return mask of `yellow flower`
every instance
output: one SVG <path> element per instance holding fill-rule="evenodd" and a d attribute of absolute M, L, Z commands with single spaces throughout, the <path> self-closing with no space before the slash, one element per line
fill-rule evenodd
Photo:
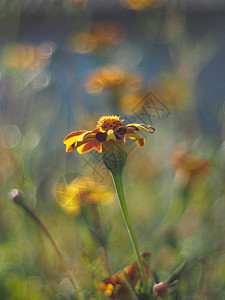
<path fill-rule="evenodd" d="M 113 141 L 114 142 L 123 143 L 126 137 L 132 139 L 136 139 L 137 144 L 140 148 L 144 146 L 144 138 L 135 133 L 143 130 L 150 133 L 155 133 L 155 128 L 149 125 L 139 124 L 129 124 L 124 127 L 122 120 L 117 116 L 104 116 L 99 119 L 96 129 L 92 131 L 88 131 L 86 130 L 73 132 L 66 136 L 64 140 L 64 144 L 66 144 L 66 152 L 72 151 L 76 149 L 81 154 L 90 151 L 94 149 L 98 151 L 98 152 L 102 152 L 102 145 L 107 142 Z"/>
<path fill-rule="evenodd" d="M 71 38 L 71 48 L 75 51 L 82 54 L 92 52 L 98 48 L 103 46 L 103 47 L 107 45 L 117 45 L 121 43 L 124 39 L 125 35 L 124 30 L 123 28 L 117 25 L 111 24 L 98 24 L 94 25 L 90 32 L 85 31 L 77 34 Z"/>
<path fill-rule="evenodd" d="M 108 89 L 115 89 L 120 87 L 124 87 L 127 90 L 132 91 L 136 91 L 140 89 L 141 85 L 141 80 L 140 76 L 126 72 L 118 66 L 112 65 L 111 66 L 107 66 L 102 68 L 100 68 L 94 71 L 87 77 L 86 84 L 86 88 L 89 93 L 94 94 L 98 94 L 102 92 L 103 90 Z"/>
<path fill-rule="evenodd" d="M 99 203 L 108 203 L 112 201 L 114 197 L 113 193 L 109 191 L 107 187 L 92 180 L 91 178 L 82 176 L 77 178 L 69 184 L 65 184 L 59 183 L 55 186 L 55 192 L 58 202 L 63 209 L 65 211 L 70 214 L 75 215 L 79 214 L 81 209 L 81 205 L 93 205 Z"/>

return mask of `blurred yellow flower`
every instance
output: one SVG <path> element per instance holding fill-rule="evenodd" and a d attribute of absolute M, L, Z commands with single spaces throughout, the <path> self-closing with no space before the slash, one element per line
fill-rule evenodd
<path fill-rule="evenodd" d="M 189 89 L 187 85 L 184 81 L 180 79 L 176 79 L 168 77 L 166 77 L 162 79 L 161 83 L 152 87 L 151 88 L 151 89 L 158 97 L 162 102 L 166 104 L 172 108 L 183 109 L 187 106 L 189 95 Z"/>
<path fill-rule="evenodd" d="M 9 46 L 6 47 L 4 53 L 3 57 L 3 61 L 6 66 L 10 68 L 17 69 L 21 69 L 33 71 L 41 68 L 45 66 L 48 62 L 49 57 L 52 53 L 51 45 L 47 45 L 49 44 L 47 43 L 40 46 L 36 46 L 29 44 L 13 44 Z"/>
<path fill-rule="evenodd" d="M 119 98 L 121 108 L 125 114 L 129 115 L 133 115 L 131 114 L 137 113 L 141 111 L 146 107 L 148 107 L 148 111 L 152 110 L 154 116 L 154 103 L 157 108 L 159 101 L 169 107 L 173 109 L 177 109 L 181 110 L 186 108 L 188 103 L 189 93 L 190 93 L 187 85 L 181 79 L 164 78 L 161 82 L 150 86 L 149 88 L 149 92 L 144 92 L 126 93 Z"/>
<path fill-rule="evenodd" d="M 69 185 L 61 183 L 56 184 L 55 189 L 55 194 L 58 202 L 64 211 L 74 216 L 80 214 L 81 206 L 86 205 L 92 205 L 100 203 L 111 203 L 114 199 L 114 193 L 110 191 L 108 187 L 104 185 L 98 183 L 94 181 L 90 178 L 81 176 L 72 181 Z"/>
<path fill-rule="evenodd" d="M 121 26 L 105 23 L 107 24 L 98 24 L 94 25 L 90 32 L 87 31 L 81 32 L 73 36 L 72 37 L 70 41 L 70 46 L 71 50 L 75 51 L 82 54 L 92 52 L 98 48 L 103 47 L 109 45 L 117 45 L 123 42 L 123 41 L 125 37 L 125 30 Z"/>
<path fill-rule="evenodd" d="M 160 82 L 156 84 L 151 86 L 150 88 L 158 97 L 161 101 L 167 105 L 172 108 L 179 109 L 184 109 L 187 107 L 190 94 L 190 90 L 186 82 L 180 78 L 175 78 L 168 75 L 165 75 Z"/>
<path fill-rule="evenodd" d="M 86 88 L 89 93 L 94 94 L 98 94 L 102 92 L 103 90 L 108 89 L 116 89 L 122 87 L 129 91 L 134 91 L 132 92 L 139 90 L 141 86 L 141 78 L 139 75 L 133 74 L 130 73 L 125 71 L 119 67 L 114 65 L 110 65 L 110 66 L 103 67 L 98 69 L 94 71 L 87 77 L 86 84 Z"/>
<path fill-rule="evenodd" d="M 134 108 L 136 113 L 142 110 L 145 104 L 145 101 L 143 100 L 146 93 L 140 92 L 137 93 L 127 93 L 120 97 L 120 103 L 122 111 L 127 115 L 131 115 L 134 114 Z"/>
<path fill-rule="evenodd" d="M 186 186 L 190 183 L 192 179 L 196 177 L 196 175 L 201 175 L 208 174 L 211 170 L 211 161 L 202 159 L 195 155 L 191 154 L 189 154 L 185 148 L 181 145 L 177 145 L 173 150 L 171 153 L 170 158 L 170 162 L 171 166 L 175 171 L 175 182 L 182 186 Z"/>

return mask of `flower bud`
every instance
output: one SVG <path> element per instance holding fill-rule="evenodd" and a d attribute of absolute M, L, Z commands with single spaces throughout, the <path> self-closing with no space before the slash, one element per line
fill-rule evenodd
<path fill-rule="evenodd" d="M 156 296 L 160 298 L 161 297 L 167 293 L 168 287 L 168 283 L 166 282 L 161 282 L 157 284 L 156 283 L 153 287 L 153 290 Z"/>
<path fill-rule="evenodd" d="M 9 194 L 9 198 L 15 203 L 20 205 L 23 201 L 23 193 L 17 189 L 14 189 L 10 191 Z"/>

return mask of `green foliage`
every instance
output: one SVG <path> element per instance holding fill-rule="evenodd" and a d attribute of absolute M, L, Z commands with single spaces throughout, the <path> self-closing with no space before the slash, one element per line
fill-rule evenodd
<path fill-rule="evenodd" d="M 212 37 L 196 40 L 189 36 L 183 13 L 170 10 L 170 6 L 149 8 L 135 13 L 128 11 L 135 20 L 121 45 L 99 45 L 92 54 L 77 54 L 70 44 L 74 31 L 89 30 L 96 16 L 85 3 L 69 9 L 75 4 L 68 0 L 68 4 L 63 4 L 63 12 L 67 15 L 68 31 L 60 41 L 48 32 L 48 39 L 30 45 L 36 35 L 33 31 L 37 25 L 31 22 L 32 37 L 26 38 L 29 27 L 19 6 L 15 6 L 15 13 L 18 17 L 14 23 L 6 17 L 14 11 L 6 3 L 1 14 L 6 23 L 0 56 L 0 135 L 0 300 L 76 300 L 77 296 L 66 273 L 57 257 L 57 252 L 46 236 L 27 214 L 28 209 L 36 214 L 51 235 L 82 298 L 99 300 L 110 299 L 99 291 L 99 283 L 132 264 L 136 260 L 117 201 L 97 203 L 99 190 L 93 193 L 92 203 L 88 203 L 86 190 L 80 199 L 80 211 L 74 215 L 61 208 L 56 193 L 56 185 L 63 182 L 68 184 L 81 175 L 90 177 L 111 192 L 113 185 L 109 172 L 104 166 L 101 155 L 95 151 L 80 155 L 76 152 L 66 153 L 63 143 L 64 137 L 70 132 L 84 129 L 93 130 L 99 117 L 118 113 L 126 124 L 148 122 L 157 128 L 153 136 L 142 135 L 146 139 L 145 146 L 139 150 L 134 140 L 126 140 L 126 152 L 119 153 L 121 165 L 109 160 L 111 153 L 107 152 L 110 171 L 124 168 L 123 175 L 124 190 L 128 212 L 141 251 L 151 251 L 149 284 L 151 289 L 149 297 L 144 292 L 143 283 L 140 279 L 131 294 L 140 300 L 157 299 L 152 287 L 160 282 L 168 282 L 168 291 L 161 299 L 170 300 L 201 299 L 225 299 L 225 251 L 224 152 L 224 143 L 215 142 L 216 135 L 205 137 L 200 128 L 212 128 L 213 119 L 222 137 L 224 122 L 224 103 L 219 99 L 224 99 L 224 95 L 210 99 L 216 106 L 203 107 L 195 93 L 198 77 L 204 66 L 211 63 L 213 55 L 219 48 Z M 93 68 L 112 63 L 122 65 L 130 76 L 137 71 L 144 77 L 140 91 L 145 95 L 150 88 L 157 96 L 153 99 L 143 97 L 134 103 L 129 90 L 128 104 L 124 99 L 127 86 L 116 86 L 96 96 L 86 94 L 85 71 L 88 75 Z M 184 161 L 174 165 L 171 158 L 174 148 L 179 142 L 188 149 Z M 19 206 L 9 200 L 9 193 L 13 188 L 23 191 L 23 199 L 17 199 Z M 210 167 L 206 170 L 195 162 L 190 163 L 191 159 L 209 163 Z M 18 39 L 27 43 L 8 43 L 18 31 Z M 199 109 L 201 118 L 207 114 L 207 126 L 195 115 Z M 17 57 L 11 50 L 21 51 L 21 46 L 27 55 Z M 154 53 L 154 47 L 165 47 L 163 53 Z M 62 10 L 58 3 L 49 16 Z M 31 62 L 33 55 L 37 55 L 29 69 L 25 63 Z M 164 64 L 165 53 L 170 53 L 169 61 Z M 44 60 L 39 61 L 38 53 L 44 53 Z"/>

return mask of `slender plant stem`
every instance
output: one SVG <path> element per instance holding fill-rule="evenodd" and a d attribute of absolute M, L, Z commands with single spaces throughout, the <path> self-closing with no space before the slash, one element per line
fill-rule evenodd
<path fill-rule="evenodd" d="M 55 250 L 60 264 L 66 275 L 70 281 L 74 289 L 75 295 L 77 296 L 78 300 L 84 300 L 83 296 L 79 291 L 77 285 L 76 287 L 76 283 L 70 273 L 65 264 L 62 256 L 54 240 L 43 223 L 42 222 L 34 212 L 24 204 L 20 202 L 15 202 L 20 205 L 33 220 L 44 233 L 45 234 Z"/>
<path fill-rule="evenodd" d="M 118 197 L 120 206 L 125 223 L 134 249 L 140 269 L 143 280 L 144 288 L 146 294 L 149 295 L 149 292 L 148 283 L 143 263 L 141 257 L 136 237 L 134 233 L 133 229 L 128 213 L 128 211 L 124 195 L 123 185 L 122 178 L 122 172 L 111 172 L 114 182 Z"/>

